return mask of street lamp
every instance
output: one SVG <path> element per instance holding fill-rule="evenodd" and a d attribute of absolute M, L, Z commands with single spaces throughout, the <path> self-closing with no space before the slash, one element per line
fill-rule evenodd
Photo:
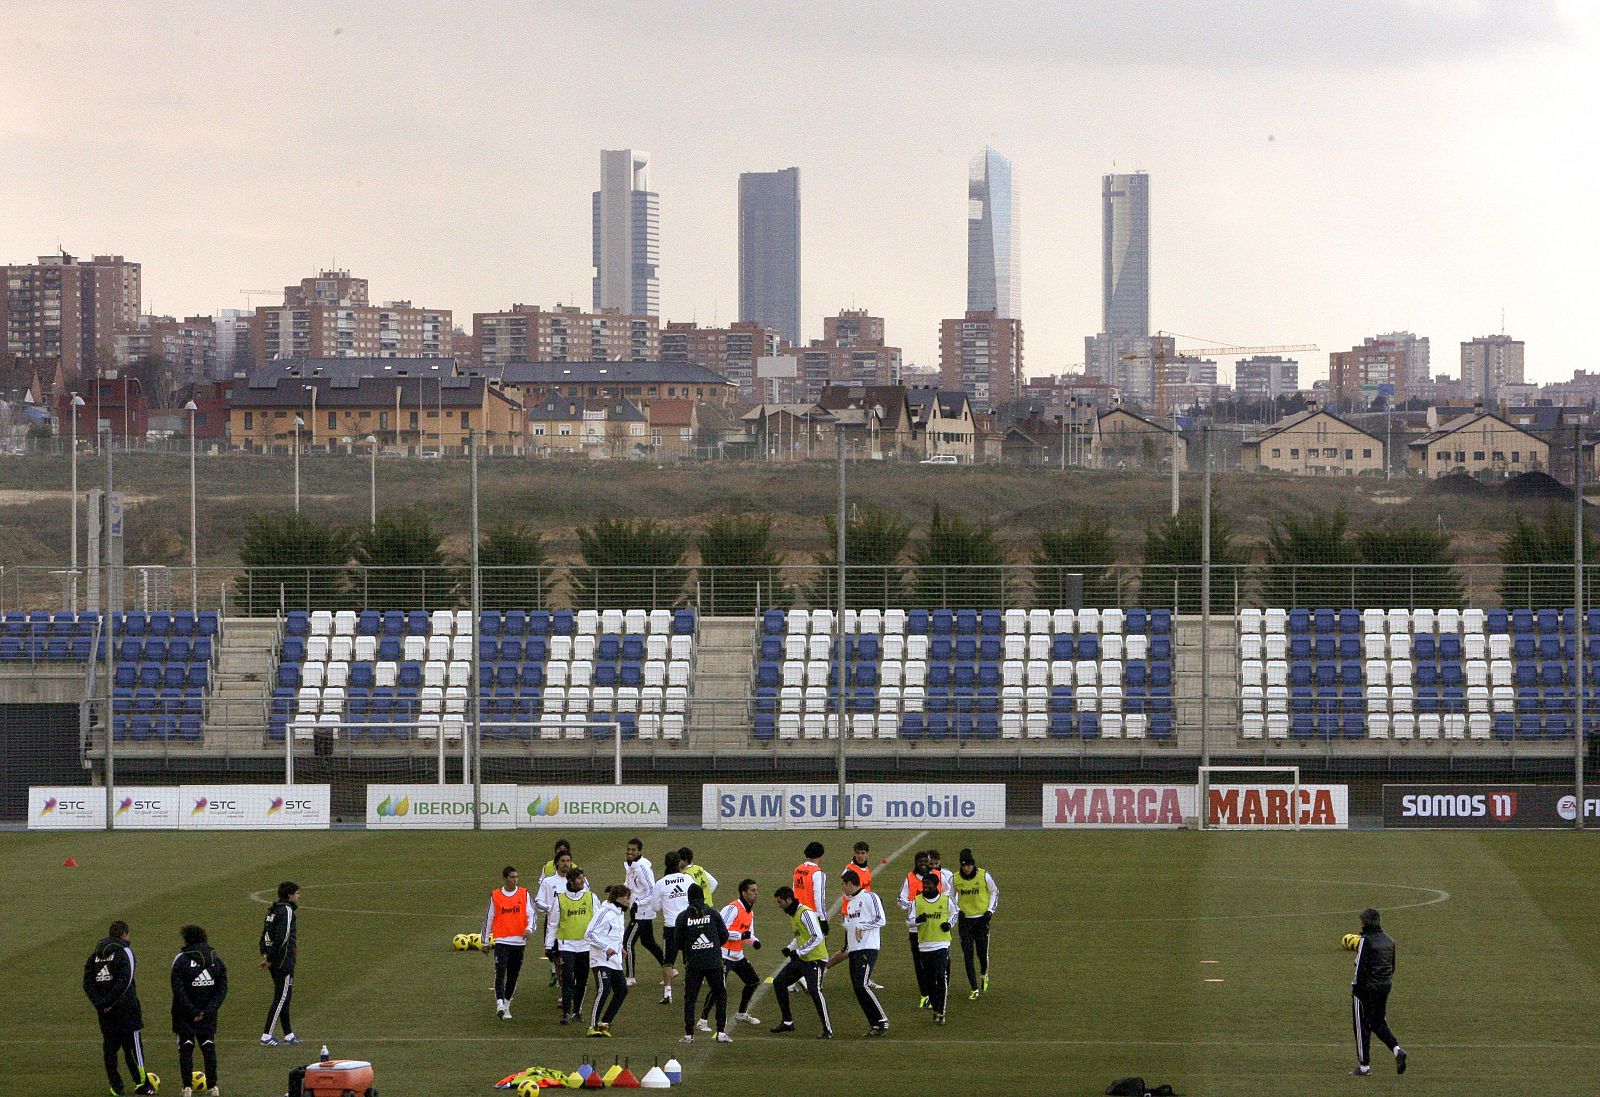
<path fill-rule="evenodd" d="M 71 509 L 70 532 L 71 539 L 70 562 L 70 588 L 71 610 L 76 614 L 78 607 L 77 595 L 78 577 L 78 516 L 79 498 L 77 473 L 78 429 L 78 409 L 85 406 L 85 402 L 75 390 L 71 395 Z"/>
<path fill-rule="evenodd" d="M 300 514 L 300 431 L 304 424 L 304 419 L 297 414 L 294 421 L 294 491 L 295 513 Z"/>
<path fill-rule="evenodd" d="M 370 477 L 369 500 L 369 527 L 375 529 L 376 523 L 376 460 L 378 449 L 378 441 L 375 435 L 369 434 L 365 440 L 370 448 Z"/>
<path fill-rule="evenodd" d="M 198 407 L 194 400 L 190 399 L 182 408 L 188 415 L 188 428 L 190 447 L 190 528 L 191 570 L 191 593 L 192 613 L 198 614 L 198 581 L 196 483 L 196 455 L 195 418 Z"/>

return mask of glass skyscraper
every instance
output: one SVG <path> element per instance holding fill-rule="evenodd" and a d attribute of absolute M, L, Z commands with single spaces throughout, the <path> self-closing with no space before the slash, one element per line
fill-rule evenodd
<path fill-rule="evenodd" d="M 785 343 L 800 345 L 800 184 L 797 166 L 777 171 L 741 173 L 739 182 L 739 318 L 777 331 Z"/>
<path fill-rule="evenodd" d="M 1001 319 L 1017 318 L 1020 310 L 1019 220 L 1018 195 L 1011 160 L 987 147 L 970 161 L 968 191 L 968 276 L 967 311 L 993 311 Z"/>
<path fill-rule="evenodd" d="M 616 308 L 629 315 L 656 315 L 660 311 L 657 266 L 659 259 L 659 196 L 648 189 L 649 152 L 626 150 L 602 150 L 601 189 L 593 193 L 592 206 L 593 265 L 596 271 L 593 281 L 594 308 Z"/>
<path fill-rule="evenodd" d="M 1149 335 L 1149 176 L 1143 173 L 1106 175 L 1103 179 L 1102 202 L 1103 226 L 1103 315 L 1102 332 Z"/>

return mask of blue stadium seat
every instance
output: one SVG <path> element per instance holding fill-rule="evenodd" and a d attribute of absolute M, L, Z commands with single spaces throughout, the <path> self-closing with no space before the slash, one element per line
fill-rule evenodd
<path fill-rule="evenodd" d="M 1099 636 L 1091 635 L 1083 635 L 1078 638 L 1076 648 L 1076 656 L 1078 660 L 1098 660 L 1100 656 Z"/>
<path fill-rule="evenodd" d="M 1307 609 L 1296 608 L 1289 611 L 1288 618 L 1288 632 L 1292 635 L 1299 635 L 1308 633 L 1310 628 L 1310 613 Z"/>
<path fill-rule="evenodd" d="M 908 739 L 919 739 L 925 736 L 926 728 L 926 716 L 921 713 L 907 713 L 902 716 L 900 730 L 901 737 Z"/>
<path fill-rule="evenodd" d="M 695 631 L 695 611 L 687 608 L 680 608 L 673 611 L 672 631 L 674 635 L 692 635 Z"/>
<path fill-rule="evenodd" d="M 1128 634 L 1145 634 L 1148 629 L 1148 615 L 1146 610 L 1142 608 L 1132 608 L 1127 611 L 1124 631 Z"/>
<path fill-rule="evenodd" d="M 526 628 L 527 635 L 531 637 L 546 637 L 550 635 L 553 627 L 553 617 L 550 611 L 544 610 L 534 610 L 528 612 Z"/>
<path fill-rule="evenodd" d="M 948 609 L 936 609 L 931 614 L 930 633 L 937 636 L 948 636 L 954 632 L 954 613 Z"/>
<path fill-rule="evenodd" d="M 954 659 L 958 662 L 971 663 L 977 659 L 977 642 L 975 637 L 964 637 L 956 638 L 954 645 Z"/>
<path fill-rule="evenodd" d="M 753 726 L 753 732 L 755 740 L 764 742 L 773 740 L 775 736 L 775 717 L 770 714 L 759 714 L 754 717 Z"/>
<path fill-rule="evenodd" d="M 762 635 L 773 637 L 780 637 L 784 635 L 786 618 L 785 612 L 780 609 L 771 609 L 764 611 L 762 617 Z"/>
<path fill-rule="evenodd" d="M 1533 634 L 1534 629 L 1534 615 L 1531 609 L 1517 609 L 1512 612 L 1510 624 L 1510 631 L 1515 635 L 1521 636 Z"/>
<path fill-rule="evenodd" d="M 930 640 L 928 658 L 930 662 L 939 663 L 947 663 L 951 660 L 953 653 L 953 643 L 949 637 L 935 636 Z"/>
<path fill-rule="evenodd" d="M 975 637 L 978 632 L 978 615 L 976 610 L 967 609 L 955 611 L 955 631 L 957 635 Z"/>
<path fill-rule="evenodd" d="M 1001 612 L 996 609 L 981 610 L 979 625 L 980 633 L 986 637 L 997 637 L 1003 634 L 1003 618 Z"/>
<path fill-rule="evenodd" d="M 930 621 L 929 612 L 924 609 L 913 609 L 907 611 L 905 632 L 909 635 L 927 634 L 930 629 Z"/>
<path fill-rule="evenodd" d="M 1498 608 L 1488 610 L 1486 616 L 1486 627 L 1488 632 L 1497 634 L 1509 632 L 1509 616 L 1507 610 Z"/>

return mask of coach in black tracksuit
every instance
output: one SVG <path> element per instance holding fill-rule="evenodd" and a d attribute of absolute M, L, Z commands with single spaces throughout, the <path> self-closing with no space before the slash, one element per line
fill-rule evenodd
<path fill-rule="evenodd" d="M 141 1037 L 142 1013 L 135 982 L 136 962 L 129 940 L 129 925 L 120 919 L 110 924 L 107 936 L 98 943 L 84 965 L 83 990 L 96 1009 L 103 1040 L 104 1063 L 111 1092 L 119 1095 L 125 1093 L 118 1063 L 119 1053 L 124 1057 L 135 1079 L 135 1094 L 155 1094 L 156 1090 L 149 1080 L 143 1057 Z"/>
<path fill-rule="evenodd" d="M 187 924 L 181 930 L 183 948 L 174 958 L 171 974 L 173 1030 L 179 1041 L 180 1078 L 187 1089 L 193 1070 L 194 1054 L 197 1044 L 201 1050 L 208 1087 L 214 1089 L 219 1086 L 219 1072 L 215 1042 L 219 1010 L 227 994 L 228 984 L 225 964 L 209 943 L 204 928 Z"/>
<path fill-rule="evenodd" d="M 300 893 L 299 885 L 286 880 L 278 886 L 278 899 L 267 913 L 259 948 L 263 958 L 260 966 L 268 970 L 273 980 L 273 997 L 260 1042 L 264 1045 L 276 1045 L 274 1031 L 280 1024 L 284 1043 L 298 1043 L 290 1017 L 290 1010 L 297 953 L 298 920 L 296 914 Z"/>
<path fill-rule="evenodd" d="M 1351 985 L 1353 1023 L 1358 1055 L 1358 1066 L 1351 1073 L 1362 1077 L 1371 1071 L 1369 1054 L 1371 1037 L 1375 1035 L 1393 1052 L 1399 1073 L 1405 1073 L 1408 1057 L 1387 1023 L 1386 1010 L 1395 968 L 1395 941 L 1381 929 L 1378 910 L 1367 908 L 1360 912 L 1362 926 L 1355 964 L 1355 974 Z"/>
<path fill-rule="evenodd" d="M 684 999 L 684 1029 L 686 1042 L 693 1039 L 696 1002 L 701 986 L 705 985 L 716 1012 L 716 1031 L 720 1037 L 727 1034 L 727 999 L 722 948 L 728 941 L 728 930 L 719 912 L 705 903 L 703 889 L 697 884 L 691 884 L 687 892 L 688 906 L 678 917 L 667 957 L 667 965 L 672 967 L 678 947 L 682 948 L 687 960 Z"/>

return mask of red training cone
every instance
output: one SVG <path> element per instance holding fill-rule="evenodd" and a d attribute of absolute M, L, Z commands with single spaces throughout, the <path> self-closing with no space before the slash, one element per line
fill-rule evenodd
<path fill-rule="evenodd" d="M 613 1081 L 613 1088 L 639 1088 L 639 1081 L 627 1067 L 624 1067 Z"/>
<path fill-rule="evenodd" d="M 593 1071 L 588 1077 L 584 1083 L 586 1088 L 604 1088 L 604 1083 L 600 1071 Z"/>
<path fill-rule="evenodd" d="M 63 863 L 62 867 L 66 867 L 70 868 L 79 866 L 73 857 L 68 857 Z"/>

